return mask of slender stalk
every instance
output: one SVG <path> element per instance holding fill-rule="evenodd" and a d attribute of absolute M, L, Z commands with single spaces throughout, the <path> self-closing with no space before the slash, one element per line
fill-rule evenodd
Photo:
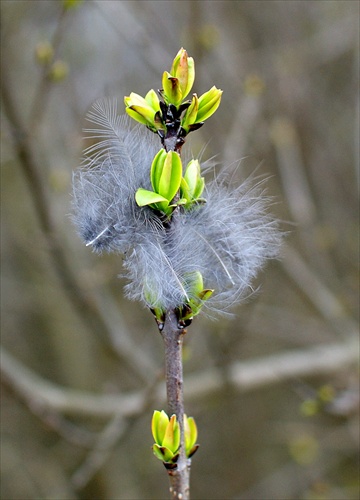
<path fill-rule="evenodd" d="M 170 482 L 170 491 L 172 499 L 186 500 L 190 498 L 189 480 L 190 472 L 190 461 L 186 458 L 185 451 L 184 428 L 184 415 L 183 382 L 182 349 L 184 335 L 186 331 L 178 328 L 178 320 L 174 310 L 169 310 L 166 315 L 165 324 L 161 333 L 164 341 L 165 353 L 165 367 L 167 396 L 169 415 L 175 414 L 179 423 L 180 429 L 180 454 L 175 468 L 168 471 Z"/>
<path fill-rule="evenodd" d="M 175 414 L 180 427 L 180 444 L 179 457 L 176 464 L 176 467 L 168 470 L 170 482 L 170 491 L 171 499 L 182 500 L 188 500 L 190 497 L 190 460 L 186 459 L 185 449 L 184 426 L 183 372 L 182 357 L 183 338 L 186 331 L 178 326 L 178 319 L 175 310 L 169 309 L 166 313 L 164 328 L 160 331 L 164 341 L 165 357 L 165 373 L 168 411 L 170 416 Z M 176 120 L 172 123 L 167 123 L 167 132 L 162 141 L 164 148 L 168 151 L 172 150 L 180 154 L 182 145 L 184 141 L 180 138 L 180 121 Z M 177 220 L 178 211 L 176 208 L 173 213 L 167 229 L 173 228 Z M 176 200 L 179 196 L 178 192 L 173 200 Z"/>

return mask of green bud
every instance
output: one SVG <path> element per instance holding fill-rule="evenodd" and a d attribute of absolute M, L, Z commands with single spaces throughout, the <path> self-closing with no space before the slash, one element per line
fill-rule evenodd
<path fill-rule="evenodd" d="M 185 207 L 190 208 L 193 203 L 205 202 L 206 200 L 200 197 L 204 189 L 205 183 L 204 179 L 201 174 L 200 164 L 198 160 L 191 160 L 188 164 L 184 176 L 181 180 L 180 189 L 180 195 L 186 200 Z"/>
<path fill-rule="evenodd" d="M 51 67 L 48 75 L 49 79 L 53 81 L 54 82 L 59 82 L 64 80 L 67 76 L 69 72 L 69 68 L 67 64 L 67 63 L 62 60 L 56 60 Z"/>
<path fill-rule="evenodd" d="M 189 300 L 188 305 L 191 309 L 191 314 L 188 314 L 184 317 L 181 319 L 185 320 L 198 315 L 199 314 L 204 303 L 207 300 L 211 297 L 214 291 L 213 289 L 205 289 L 200 293 L 199 293 L 197 298 L 191 299 Z"/>
<path fill-rule="evenodd" d="M 157 93 L 152 89 L 146 94 L 145 99 L 145 101 L 150 105 L 152 109 L 156 111 L 160 111 L 160 102 Z"/>
<path fill-rule="evenodd" d="M 185 173 L 183 180 L 182 178 L 183 183 L 184 195 L 183 195 L 189 202 L 193 202 L 199 199 L 204 189 L 205 183 L 204 179 L 201 175 L 200 162 L 197 160 L 192 159 L 188 164 Z"/>
<path fill-rule="evenodd" d="M 193 94 L 192 100 L 190 105 L 187 109 L 181 122 L 181 125 L 184 130 L 188 133 L 189 132 L 191 127 L 190 126 L 194 124 L 196 122 L 197 118 L 198 110 L 199 106 L 199 102 L 198 98 L 196 94 Z"/>
<path fill-rule="evenodd" d="M 194 61 L 192 57 L 188 57 L 187 51 L 185 49 L 181 48 L 175 57 L 170 71 L 170 74 L 178 79 L 182 96 L 184 100 L 189 93 L 193 85 L 195 77 L 195 68 Z"/>
<path fill-rule="evenodd" d="M 184 418 L 184 429 L 185 447 L 185 451 L 187 458 L 190 458 L 197 450 L 199 446 L 196 442 L 198 435 L 197 427 L 195 421 L 193 417 L 187 417 L 185 413 Z"/>
<path fill-rule="evenodd" d="M 204 302 L 210 298 L 214 291 L 215 290 L 209 289 L 204 289 L 203 284 L 203 280 L 202 275 L 199 271 L 195 271 L 197 272 L 188 273 L 184 286 L 190 298 L 183 306 L 178 308 L 178 313 L 179 321 L 182 322 L 191 319 L 195 316 L 199 314 L 204 303 Z"/>
<path fill-rule="evenodd" d="M 162 90 L 164 99 L 167 104 L 172 104 L 176 106 L 179 106 L 182 100 L 182 94 L 180 86 L 180 82 L 179 79 L 173 76 L 169 73 L 165 71 L 163 74 L 162 83 Z"/>
<path fill-rule="evenodd" d="M 175 463 L 179 455 L 180 439 L 180 427 L 175 415 L 172 415 L 170 419 L 164 411 L 154 410 L 151 427 L 152 427 L 152 433 L 155 443 L 152 448 L 156 457 L 166 463 Z M 196 443 L 198 435 L 197 427 L 194 418 L 184 415 L 184 429 L 185 451 L 187 458 L 190 458 L 196 451 L 199 445 Z"/>
<path fill-rule="evenodd" d="M 150 310 L 154 316 L 160 332 L 163 330 L 165 321 L 165 312 L 164 310 L 160 308 L 154 307 L 155 308 L 150 308 Z"/>
<path fill-rule="evenodd" d="M 199 100 L 199 104 L 196 122 L 202 122 L 209 118 L 216 111 L 219 106 L 221 100 L 221 96 L 223 91 L 213 86 L 209 91 L 200 96 Z"/>
<path fill-rule="evenodd" d="M 334 387 L 328 384 L 325 384 L 318 389 L 318 395 L 317 393 L 319 400 L 323 403 L 328 403 L 334 400 L 335 396 L 335 391 Z"/>
<path fill-rule="evenodd" d="M 37 62 L 43 65 L 45 65 L 50 64 L 52 60 L 54 55 L 54 51 L 53 47 L 50 42 L 46 41 L 43 41 L 38 43 L 35 50 L 35 54 Z"/>
<path fill-rule="evenodd" d="M 144 296 L 145 300 L 156 320 L 160 332 L 163 328 L 165 320 L 165 311 L 158 306 L 157 298 L 153 292 L 151 285 L 151 283 L 144 283 Z M 141 203 L 141 194 L 140 196 L 140 200 L 137 199 L 138 191 L 135 196 L 138 205 L 143 206 Z"/>
<path fill-rule="evenodd" d="M 288 444 L 290 453 L 295 462 L 303 466 L 309 466 L 315 462 L 318 457 L 319 453 L 319 441 L 315 437 L 310 434 L 303 434 L 292 438 Z"/>
<path fill-rule="evenodd" d="M 193 85 L 195 77 L 195 67 L 193 58 L 189 57 L 185 49 L 181 48 L 174 58 L 170 72 L 164 72 L 162 80 L 162 94 L 167 105 L 168 104 L 172 104 L 178 107 L 189 93 Z"/>
<path fill-rule="evenodd" d="M 210 90 L 198 98 L 196 94 L 194 94 L 190 105 L 186 111 L 182 119 L 181 124 L 182 127 L 187 133 L 200 127 L 203 123 L 206 120 L 216 111 L 219 106 L 221 99 L 222 91 L 213 86 Z"/>
<path fill-rule="evenodd" d="M 166 428 L 164 437 L 162 443 L 162 445 L 174 452 L 175 454 L 178 450 L 180 445 L 180 428 L 176 418 L 176 415 L 172 415 Z"/>
<path fill-rule="evenodd" d="M 78 7 L 82 2 L 83 4 L 83 0 L 63 0 L 63 4 L 65 9 L 68 10 L 72 8 L 74 8 Z"/>
<path fill-rule="evenodd" d="M 320 407 L 319 402 L 315 399 L 307 399 L 302 402 L 300 406 L 300 410 L 301 414 L 307 417 L 311 417 L 319 413 Z"/>
<path fill-rule="evenodd" d="M 165 161 L 164 161 L 161 174 L 159 180 L 157 189 L 158 193 L 165 197 L 169 202 L 174 198 L 180 187 L 181 180 L 182 174 L 182 165 L 181 160 L 179 154 L 173 151 L 169 151 L 166 155 Z"/>
<path fill-rule="evenodd" d="M 144 98 L 133 92 L 129 96 L 125 96 L 124 99 L 127 114 L 137 121 L 145 125 L 153 131 L 156 132 L 160 128 L 164 128 L 160 118 L 160 107 L 159 100 L 154 90 L 153 89 L 148 92 Z"/>
<path fill-rule="evenodd" d="M 166 428 L 169 422 L 169 418 L 164 410 L 161 411 L 155 410 L 153 414 L 152 423 L 152 434 L 155 441 L 158 445 L 162 445 L 165 434 Z"/>
<path fill-rule="evenodd" d="M 186 282 L 186 286 L 188 291 L 191 296 L 198 296 L 198 294 L 202 292 L 203 288 L 203 278 L 201 272 L 197 271 L 190 273 L 188 273 Z"/>
<path fill-rule="evenodd" d="M 158 152 L 153 159 L 150 171 L 150 178 L 151 184 L 155 192 L 158 192 L 160 179 L 162 174 L 165 161 L 167 154 L 164 148 L 158 151 Z"/>
<path fill-rule="evenodd" d="M 153 415 L 152 422 L 152 434 L 156 442 L 153 446 L 153 452 L 158 458 L 164 462 L 174 462 L 177 460 L 180 443 L 180 427 L 175 415 L 172 415 L 170 419 L 165 412 L 156 410 Z"/>
<path fill-rule="evenodd" d="M 151 166 L 150 177 L 151 183 L 154 191 L 150 191 L 142 188 L 138 189 L 135 195 L 135 200 L 139 206 L 149 206 L 155 209 L 163 212 L 167 215 L 170 215 L 177 204 L 185 204 L 187 200 L 181 199 L 175 204 L 170 204 L 180 188 L 182 172 L 182 165 L 180 157 L 177 152 L 171 151 L 167 152 L 162 148 L 155 156 Z"/>
<path fill-rule="evenodd" d="M 163 211 L 168 214 L 169 212 L 168 207 L 178 191 L 180 187 L 182 172 L 182 165 L 180 157 L 176 152 L 172 151 L 166 152 L 163 148 L 156 155 L 152 163 L 150 174 L 151 183 L 154 190 L 157 194 L 164 198 L 161 202 L 156 208 Z M 172 209 L 171 207 L 170 214 Z"/>

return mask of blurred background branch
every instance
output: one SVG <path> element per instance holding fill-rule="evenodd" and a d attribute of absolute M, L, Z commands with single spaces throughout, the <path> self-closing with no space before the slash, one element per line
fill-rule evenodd
<path fill-rule="evenodd" d="M 211 83 L 224 90 L 222 103 L 215 117 L 189 141 L 188 156 L 204 150 L 203 159 L 215 156 L 220 165 L 242 164 L 234 170 L 234 182 L 239 182 L 253 172 L 268 177 L 267 192 L 276 201 L 272 208 L 288 234 L 281 261 L 268 266 L 255 285 L 262 284 L 261 290 L 227 319 L 214 322 L 198 317 L 187 336 L 184 353 L 186 408 L 198 421 L 201 447 L 193 461 L 192 498 L 291 498 L 358 499 L 358 371 L 359 247 L 358 243 L 359 3 L 350 1 L 167 1 L 2 0 L 1 5 L 1 124 L 2 228 L 1 249 L 2 281 L 2 498 L 117 499 L 164 498 L 167 494 L 158 465 L 151 455 L 150 413 L 164 401 L 162 342 L 150 313 L 123 299 L 120 256 L 94 256 L 80 242 L 71 224 L 71 176 L 81 159 L 83 118 L 95 98 L 118 97 L 120 110 L 123 97 L 133 90 L 142 95 L 151 87 L 157 90 L 159 69 L 166 68 L 182 45 L 197 62 L 196 92 L 203 93 Z"/>
<path fill-rule="evenodd" d="M 249 361 L 237 362 L 227 367 L 227 377 L 219 370 L 215 369 L 203 370 L 188 376 L 185 380 L 185 385 L 189 388 L 187 398 L 196 400 L 209 396 L 214 392 L 222 392 L 229 383 L 234 389 L 244 392 L 302 377 L 310 377 L 316 375 L 331 374 L 359 362 L 356 338 L 351 340 L 340 344 L 330 344 L 309 349 L 283 353 Z M 148 391 L 122 394 L 96 395 L 73 389 L 58 386 L 40 377 L 20 363 L 3 348 L 1 354 L 1 369 L 4 380 L 28 405 L 30 409 L 43 411 L 51 410 L 70 415 L 86 415 L 94 417 L 106 418 L 114 416 L 130 417 L 142 412 Z M 161 405 L 165 400 L 165 391 L 162 382 L 155 387 L 151 384 L 154 400 Z"/>
<path fill-rule="evenodd" d="M 143 372 L 141 376 L 146 380 L 151 365 L 144 354 L 136 350 L 132 344 L 130 335 L 114 333 L 114 327 L 119 333 L 119 324 L 123 324 L 123 320 L 117 308 L 112 307 L 111 296 L 102 302 L 102 306 L 98 305 L 99 300 L 95 294 L 84 289 L 77 276 L 78 274 L 67 254 L 67 249 L 61 240 L 52 216 L 52 210 L 49 199 L 48 187 L 44 181 L 44 173 L 40 169 L 32 146 L 39 141 L 36 131 L 41 125 L 40 121 L 45 111 L 46 101 L 53 86 L 49 74 L 45 71 L 42 76 L 32 104 L 32 111 L 28 127 L 22 125 L 10 90 L 11 82 L 7 81 L 8 75 L 6 57 L 2 57 L 1 61 L 4 66 L 1 72 L 1 94 L 4 112 L 9 124 L 16 153 L 34 202 L 37 216 L 46 241 L 46 245 L 51 257 L 55 271 L 68 297 L 70 303 L 78 312 L 89 328 L 102 340 L 104 333 L 108 334 L 108 339 L 114 342 L 104 344 L 109 348 L 113 348 L 114 352 L 129 364 L 129 370 Z M 57 54 L 61 33 L 61 23 L 65 10 L 62 11 L 53 40 L 54 54 Z M 47 169 L 42 165 L 42 170 Z"/>

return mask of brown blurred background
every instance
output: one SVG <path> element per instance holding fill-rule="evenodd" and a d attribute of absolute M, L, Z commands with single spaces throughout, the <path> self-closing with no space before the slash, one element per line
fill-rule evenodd
<path fill-rule="evenodd" d="M 95 99 L 106 96 L 118 98 L 120 114 L 123 110 L 123 96 L 159 88 L 162 74 L 182 45 L 196 61 L 195 91 L 200 95 L 214 84 L 225 91 L 219 111 L 189 141 L 195 154 L 206 144 L 204 159 L 216 155 L 220 165 L 242 160 L 237 179 L 246 178 L 256 167 L 259 175 L 269 175 L 268 193 L 276 198 L 272 209 L 288 233 L 280 262 L 271 262 L 258 278 L 259 292 L 237 308 L 234 318 L 212 322 L 199 316 L 188 331 L 184 361 L 186 411 L 198 421 L 200 449 L 193 459 L 191 489 L 192 499 L 275 499 L 354 500 L 359 497 L 358 454 L 358 263 L 359 3 L 355 1 L 65 1 L 1 0 L 2 307 L 2 499 L 167 499 L 167 477 L 161 463 L 152 456 L 150 425 L 152 410 L 165 408 L 162 386 L 163 352 L 160 335 L 149 312 L 122 297 L 121 256 L 96 256 L 79 241 L 71 222 L 71 174 L 80 162 L 85 113 Z"/>

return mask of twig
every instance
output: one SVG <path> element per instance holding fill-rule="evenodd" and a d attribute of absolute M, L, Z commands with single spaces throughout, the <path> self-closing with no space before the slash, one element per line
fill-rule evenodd
<path fill-rule="evenodd" d="M 164 341 L 165 351 L 165 373 L 167 398 L 169 414 L 175 414 L 179 423 L 180 429 L 180 453 L 175 468 L 168 471 L 170 482 L 170 492 L 172 498 L 185 500 L 189 498 L 189 486 L 190 462 L 185 456 L 184 421 L 183 379 L 182 352 L 182 348 L 184 333 L 184 329 L 179 329 L 177 316 L 174 311 L 168 311 L 166 317 L 164 328 L 161 332 Z"/>
<path fill-rule="evenodd" d="M 184 420 L 183 376 L 182 353 L 183 337 L 186 332 L 184 329 L 179 327 L 179 321 L 176 310 L 170 308 L 166 312 L 164 325 L 159 329 L 163 338 L 165 351 L 165 376 L 168 407 L 170 416 L 175 414 L 180 428 L 180 439 L 179 456 L 176 463 L 173 468 L 168 468 L 168 473 L 170 481 L 170 494 L 172 499 L 179 500 L 188 500 L 190 497 L 190 470 L 191 460 L 187 460 L 185 449 Z M 181 136 L 180 120 L 179 116 L 174 116 L 172 107 L 167 107 L 164 103 L 163 111 L 167 125 L 165 134 L 161 138 L 162 145 L 167 152 L 174 151 L 180 155 L 184 140 Z M 170 218 L 164 225 L 167 235 L 167 242 L 170 247 L 172 244 L 172 235 L 178 222 L 179 210 L 177 207 L 172 213 Z M 179 190 L 175 195 L 173 202 L 178 200 L 180 196 Z"/>

